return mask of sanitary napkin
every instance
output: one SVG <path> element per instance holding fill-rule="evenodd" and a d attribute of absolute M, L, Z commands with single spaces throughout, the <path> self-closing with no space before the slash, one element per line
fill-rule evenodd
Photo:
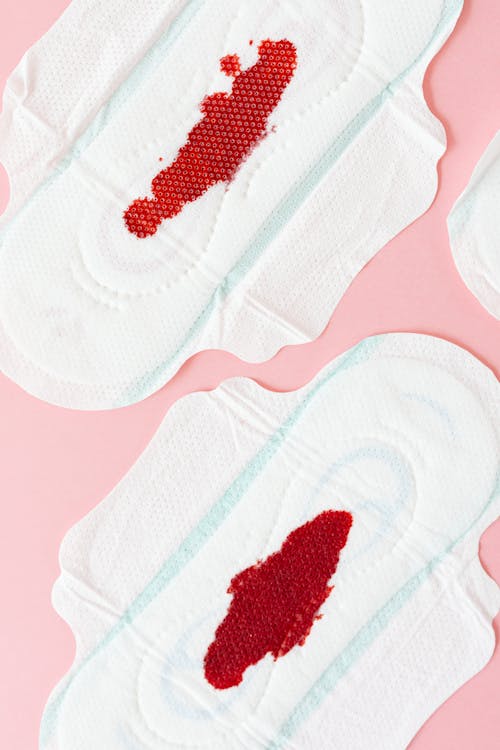
<path fill-rule="evenodd" d="M 382 246 L 428 207 L 436 189 L 436 163 L 445 148 L 444 129 L 428 110 L 421 89 L 426 66 L 452 30 L 463 0 L 386 0 L 382 3 L 353 0 L 257 0 L 150 0 L 147 4 L 120 0 L 74 0 L 59 22 L 30 50 L 7 84 L 0 126 L 1 157 L 11 177 L 12 201 L 0 227 L 0 368 L 39 398 L 76 408 L 109 408 L 141 400 L 164 383 L 192 353 L 205 348 L 223 348 L 252 361 L 268 358 L 281 346 L 317 337 L 353 277 Z"/>
<path fill-rule="evenodd" d="M 469 184 L 454 206 L 448 218 L 448 226 L 451 246 L 456 265 L 466 285 L 482 304 L 491 314 L 500 319 L 500 132 L 498 132 L 489 145 L 473 171 Z"/>
<path fill-rule="evenodd" d="M 500 390 L 494 375 L 470 354 L 444 341 L 414 334 L 391 334 L 368 339 L 333 362 L 302 390 L 275 394 L 246 379 L 230 380 L 213 392 L 192 394 L 174 405 L 144 454 L 111 495 L 67 534 L 61 549 L 62 574 L 54 589 L 54 604 L 76 633 L 77 655 L 73 668 L 49 699 L 42 726 L 42 747 L 51 750 L 154 750 L 166 747 L 224 749 L 330 748 L 402 750 L 432 711 L 488 661 L 495 643 L 491 623 L 499 604 L 498 586 L 484 573 L 478 558 L 478 539 L 500 508 L 499 463 Z M 272 640 L 288 616 L 288 627 L 280 648 Z M 300 606 L 290 613 L 288 594 L 291 588 Z"/>

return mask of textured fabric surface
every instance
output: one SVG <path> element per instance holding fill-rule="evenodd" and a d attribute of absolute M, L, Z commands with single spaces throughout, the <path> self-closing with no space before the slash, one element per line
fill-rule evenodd
<path fill-rule="evenodd" d="M 500 130 L 488 146 L 475 168 L 466 189 L 455 204 L 448 218 L 448 224 L 451 247 L 457 267 L 466 285 L 490 313 L 500 320 Z"/>
<path fill-rule="evenodd" d="M 442 340 L 411 334 L 391 334 L 368 339 L 333 362 L 301 391 L 274 394 L 245 379 L 230 380 L 211 393 L 192 394 L 175 404 L 139 461 L 107 499 L 68 533 L 61 550 L 62 573 L 54 591 L 54 604 L 73 629 L 78 644 L 75 665 L 50 698 L 42 726 L 42 746 L 48 750 L 158 749 L 166 747 L 249 748 L 379 748 L 401 750 L 435 708 L 488 661 L 495 643 L 490 621 L 499 607 L 498 587 L 485 574 L 478 560 L 478 539 L 499 512 L 499 384 L 493 374 L 470 354 Z M 227 590 L 234 575 L 282 549 L 283 540 L 299 527 L 329 509 L 350 513 L 353 523 L 332 580 L 334 587 L 305 641 L 274 661 L 270 653 L 246 670 L 240 685 L 222 690 L 214 688 L 204 676 L 204 658 L 232 598 Z"/>
<path fill-rule="evenodd" d="M 193 352 L 206 348 L 225 348 L 248 360 L 264 360 L 286 344 L 302 342 L 318 336 L 353 277 L 383 245 L 429 206 L 436 190 L 436 163 L 446 145 L 442 126 L 429 111 L 422 94 L 422 80 L 428 64 L 448 36 L 460 12 L 462 0 L 389 0 L 383 3 L 319 0 L 313 3 L 296 0 L 150 2 L 145 15 L 142 4 L 75 0 L 57 25 L 28 53 L 7 84 L 0 127 L 3 159 L 12 181 L 12 202 L 1 224 L 0 279 L 0 366 L 11 378 L 42 399 L 77 408 L 107 408 L 139 401 L 164 383 Z M 255 65 L 261 42 L 287 40 L 296 48 L 297 68 L 267 120 L 266 133 L 248 154 L 230 182 L 220 181 L 175 212 L 150 236 L 140 238 L 129 232 L 122 214 L 136 198 L 146 198 L 161 164 L 171 165 L 201 116 L 200 104 L 208 94 L 231 91 L 231 81 L 218 65 L 238 55 L 244 71 Z"/>

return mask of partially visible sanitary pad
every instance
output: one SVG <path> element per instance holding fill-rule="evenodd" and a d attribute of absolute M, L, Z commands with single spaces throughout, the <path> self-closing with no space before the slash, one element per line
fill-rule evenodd
<path fill-rule="evenodd" d="M 469 184 L 454 206 L 448 218 L 448 226 L 451 246 L 456 265 L 466 285 L 482 304 L 491 314 L 500 319 L 500 130 L 489 145 L 473 171 Z"/>
<path fill-rule="evenodd" d="M 390 334 L 366 340 L 335 361 L 299 392 L 274 394 L 243 378 L 224 383 L 215 392 L 193 394 L 176 403 L 137 464 L 105 501 L 68 533 L 61 550 L 62 574 L 54 590 L 54 603 L 75 632 L 78 653 L 72 670 L 52 694 L 42 724 L 42 747 L 51 750 L 158 750 L 166 748 L 244 749 L 322 748 L 402 750 L 432 711 L 488 661 L 495 643 L 491 623 L 500 602 L 497 586 L 483 571 L 478 558 L 479 535 L 500 512 L 499 465 L 500 390 L 494 375 L 471 355 L 447 342 L 413 334 Z"/>
<path fill-rule="evenodd" d="M 427 109 L 421 85 L 427 65 L 452 30 L 463 0 L 386 0 L 382 3 L 356 0 L 231 0 L 152 0 L 146 4 L 113 0 L 74 0 L 62 19 L 25 57 L 8 82 L 1 121 L 2 158 L 11 177 L 12 201 L 1 226 L 0 279 L 0 364 L 3 371 L 39 398 L 77 408 L 108 408 L 140 400 L 163 384 L 192 353 L 204 348 L 225 348 L 248 360 L 266 359 L 282 346 L 317 337 L 352 278 L 383 245 L 427 208 L 436 189 L 436 163 L 446 146 L 442 126 Z"/>

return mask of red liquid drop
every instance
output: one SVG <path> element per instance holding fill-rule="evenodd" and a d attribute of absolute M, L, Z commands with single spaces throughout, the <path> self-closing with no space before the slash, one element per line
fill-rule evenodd
<path fill-rule="evenodd" d="M 289 534 L 279 551 L 237 574 L 232 580 L 227 593 L 234 594 L 226 616 L 219 626 L 204 659 L 205 677 L 212 686 L 219 689 L 234 687 L 241 682 L 246 669 L 259 661 L 268 653 L 272 653 L 275 659 L 284 655 L 295 645 L 303 645 L 315 621 L 322 616 L 317 612 L 334 588 L 328 584 L 336 569 L 341 551 L 345 545 L 352 523 L 352 516 L 347 511 L 325 511 Z"/>
<path fill-rule="evenodd" d="M 130 232 L 141 238 L 154 234 L 162 221 L 178 214 L 185 204 L 196 200 L 215 184 L 230 181 L 241 164 L 266 133 L 267 119 L 279 102 L 283 93 L 293 76 L 296 65 L 296 48 L 287 39 L 278 41 L 264 40 L 259 45 L 257 62 L 246 70 L 241 70 L 238 55 L 227 55 L 220 60 L 222 71 L 234 78 L 231 94 L 220 92 L 205 97 L 200 107 L 204 116 L 191 130 L 184 145 L 180 149 L 174 162 L 155 177 L 152 182 L 152 191 L 154 198 L 139 198 L 132 203 L 124 213 L 125 224 Z"/>
<path fill-rule="evenodd" d="M 229 77 L 234 77 L 238 76 L 241 72 L 241 66 L 239 58 L 237 54 L 232 54 L 221 58 L 220 63 L 221 70 Z"/>

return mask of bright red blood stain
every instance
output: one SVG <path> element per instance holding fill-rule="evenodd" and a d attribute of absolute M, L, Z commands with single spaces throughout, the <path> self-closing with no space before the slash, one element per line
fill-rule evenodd
<path fill-rule="evenodd" d="M 203 117 L 192 129 L 173 163 L 157 175 L 152 182 L 153 198 L 139 198 L 132 203 L 124 213 L 125 224 L 130 232 L 141 238 L 154 234 L 162 221 L 178 214 L 185 204 L 196 200 L 212 186 L 220 182 L 230 182 L 238 168 L 258 142 L 265 136 L 268 118 L 279 102 L 283 93 L 293 76 L 296 66 L 296 49 L 290 41 L 285 39 L 278 41 L 264 40 L 259 45 L 257 63 L 242 71 L 238 55 L 227 55 L 220 60 L 222 72 L 234 78 L 231 93 L 217 92 L 206 97 L 200 106 Z"/>
<path fill-rule="evenodd" d="M 275 659 L 284 655 L 296 645 L 303 645 L 315 621 L 322 616 L 317 612 L 334 588 L 328 582 L 336 570 L 341 550 L 345 546 L 352 523 L 352 516 L 349 512 L 328 510 L 291 532 L 284 542 L 280 550 L 239 573 L 232 580 L 227 593 L 234 594 L 226 616 L 215 632 L 215 637 L 208 649 L 204 661 L 205 678 L 217 689 L 232 688 L 241 682 L 246 669 L 259 661 L 268 653 L 272 653 Z"/>
<path fill-rule="evenodd" d="M 235 54 L 231 54 L 221 58 L 220 63 L 221 70 L 229 77 L 234 77 L 238 76 L 242 72 L 240 63 L 239 56 Z"/>

